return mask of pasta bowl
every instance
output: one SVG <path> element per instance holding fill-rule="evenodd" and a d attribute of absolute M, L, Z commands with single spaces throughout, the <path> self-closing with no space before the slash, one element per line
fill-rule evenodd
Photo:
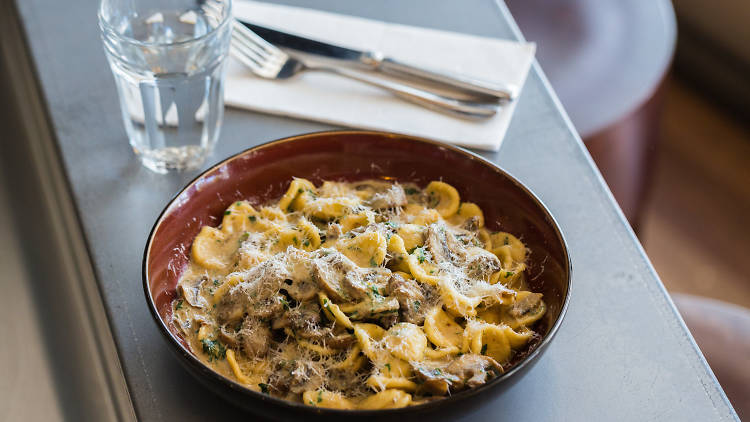
<path fill-rule="evenodd" d="M 360 418 L 381 419 L 439 411 L 441 417 L 459 416 L 484 403 L 516 382 L 536 363 L 555 335 L 565 314 L 570 297 L 571 265 L 565 240 L 554 218 L 538 198 L 520 182 L 496 165 L 464 149 L 420 138 L 389 133 L 364 131 L 332 131 L 307 134 L 281 139 L 248 149 L 213 166 L 191 182 L 169 202 L 157 220 L 147 240 L 143 261 L 143 285 L 148 306 L 158 328 L 181 363 L 202 383 L 222 397 L 253 413 L 269 418 L 287 420 L 294 417 L 331 420 L 355 417 Z M 506 371 L 483 385 L 455 393 L 445 398 L 403 408 L 376 410 L 343 410 L 315 407 L 283 400 L 253 390 L 212 370 L 195 355 L 172 321 L 172 302 L 177 294 L 176 286 L 189 261 L 191 244 L 203 226 L 217 226 L 221 222 L 225 209 L 235 201 L 246 200 L 253 204 L 264 204 L 282 197 L 293 177 L 305 178 L 317 184 L 325 180 L 350 181 L 378 179 L 427 185 L 430 181 L 441 180 L 454 186 L 465 200 L 475 203 L 484 211 L 484 221 L 488 228 L 513 233 L 520 237 L 530 252 L 527 263 L 530 290 L 542 293 L 548 310 L 534 328 L 540 335 L 514 356 Z"/>

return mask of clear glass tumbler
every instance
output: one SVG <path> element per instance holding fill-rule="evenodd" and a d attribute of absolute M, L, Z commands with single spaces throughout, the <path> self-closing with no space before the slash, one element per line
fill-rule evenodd
<path fill-rule="evenodd" d="M 164 174 L 170 170 L 186 170 L 198 168 L 211 152 L 218 138 L 223 117 L 224 97 L 224 64 L 229 48 L 231 29 L 231 0 L 102 0 L 99 11 L 99 23 L 105 51 L 116 81 L 124 123 L 131 146 L 146 168 Z"/>

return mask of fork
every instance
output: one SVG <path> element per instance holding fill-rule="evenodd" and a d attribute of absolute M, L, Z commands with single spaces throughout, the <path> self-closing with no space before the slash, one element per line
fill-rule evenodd
<path fill-rule="evenodd" d="M 366 84 L 384 89 L 401 98 L 428 108 L 464 118 L 476 119 L 487 118 L 496 114 L 498 109 L 498 103 L 484 103 L 472 102 L 449 98 L 399 83 L 373 77 L 351 70 L 307 63 L 292 57 L 275 46 L 269 43 L 234 19 L 230 53 L 258 76 L 267 79 L 285 80 L 305 71 L 319 71 L 346 77 Z"/>

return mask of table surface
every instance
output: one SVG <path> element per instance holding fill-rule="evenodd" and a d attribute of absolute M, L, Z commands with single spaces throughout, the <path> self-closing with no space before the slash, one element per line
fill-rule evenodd
<path fill-rule="evenodd" d="M 491 420 L 501 415 L 522 420 L 734 420 L 735 414 L 573 128 L 537 65 L 529 75 L 501 151 L 483 154 L 523 181 L 545 202 L 559 222 L 568 241 L 573 264 L 572 297 L 567 317 L 545 355 L 524 379 L 464 419 Z M 60 152 L 110 323 L 135 411 L 141 420 L 200 420 L 242 416 L 241 412 L 199 386 L 174 358 L 150 316 L 142 291 L 141 262 L 145 241 L 155 219 L 169 199 L 198 172 L 160 176 L 143 169 L 130 151 L 122 123 L 114 83 L 103 53 L 96 23 L 97 0 L 71 0 L 64 2 L 25 0 L 16 2 Z M 319 0 L 314 5 L 325 10 L 400 23 L 508 39 L 521 37 L 503 3 L 490 0 L 452 1 L 445 0 L 379 1 Z M 277 138 L 331 128 L 327 125 L 228 109 L 217 150 L 205 166 L 256 144 Z M 533 406 L 520 405 L 529 397 L 535 397 Z M 302 0 L 285 0 L 287 4 L 310 4 Z"/>

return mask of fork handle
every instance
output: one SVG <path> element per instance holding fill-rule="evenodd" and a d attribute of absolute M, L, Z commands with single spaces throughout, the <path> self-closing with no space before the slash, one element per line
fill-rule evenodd
<path fill-rule="evenodd" d="M 377 78 L 347 69 L 324 66 L 308 66 L 308 70 L 317 70 L 339 75 L 371 85 L 388 91 L 403 99 L 437 111 L 444 112 L 458 117 L 478 119 L 493 116 L 498 112 L 498 103 L 484 103 L 464 101 L 445 97 L 399 83 Z"/>

